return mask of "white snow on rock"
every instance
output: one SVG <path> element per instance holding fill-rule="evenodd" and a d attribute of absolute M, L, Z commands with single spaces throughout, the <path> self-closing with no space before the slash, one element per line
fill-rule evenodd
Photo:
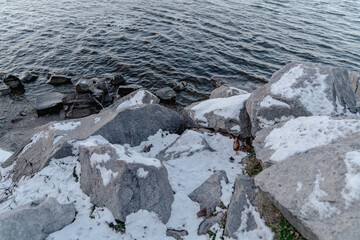
<path fill-rule="evenodd" d="M 61 136 L 56 136 L 53 141 L 53 145 L 55 145 L 58 141 L 64 137 L 63 135 L 59 135 Z"/>
<path fill-rule="evenodd" d="M 247 198 L 247 203 L 248 205 L 241 215 L 241 224 L 238 230 L 235 234 L 236 235 L 238 239 L 245 240 L 250 240 L 261 239 L 268 240 L 273 239 L 274 235 L 272 231 L 266 226 L 260 215 L 252 205 L 248 199 Z M 250 213 L 253 217 L 257 225 L 256 229 L 250 231 L 246 231 L 248 218 L 248 217 Z M 226 238 L 224 239 L 228 239 L 230 238 Z"/>
<path fill-rule="evenodd" d="M 233 184 L 228 184 L 223 180 L 222 179 L 220 183 L 221 185 L 221 191 L 222 193 L 221 200 L 224 205 L 224 206 L 228 207 L 230 203 L 233 192 Z"/>
<path fill-rule="evenodd" d="M 42 138 L 46 138 L 46 140 L 49 136 L 48 132 L 41 131 L 33 135 L 33 137 L 31 139 L 30 143 L 27 144 L 20 153 L 19 156 L 23 154 L 25 152 L 33 145 Z"/>
<path fill-rule="evenodd" d="M 238 95 L 226 98 L 221 98 L 211 99 L 203 101 L 191 108 L 194 112 L 193 116 L 195 120 L 198 120 L 200 125 L 206 127 L 208 123 L 205 114 L 210 112 L 214 112 L 214 114 L 222 117 L 226 119 L 230 119 L 239 120 L 240 111 L 243 109 L 245 101 L 249 98 L 250 94 L 241 94 L 243 95 Z"/>
<path fill-rule="evenodd" d="M 105 163 L 109 161 L 110 159 L 110 155 L 108 153 L 102 154 L 93 153 L 90 158 L 91 167 L 93 168 L 95 164 L 96 165 L 100 163 Z"/>
<path fill-rule="evenodd" d="M 294 97 L 295 93 L 293 89 L 291 88 L 294 83 L 295 85 L 297 78 L 298 78 L 302 76 L 304 72 L 301 64 L 291 69 L 281 77 L 282 78 L 271 86 L 271 92 L 275 94 L 280 95 L 287 98 L 291 98 Z"/>
<path fill-rule="evenodd" d="M 278 106 L 285 107 L 290 109 L 290 105 L 286 103 L 280 101 L 273 98 L 269 95 L 267 95 L 262 101 L 260 104 L 260 107 L 269 108 L 273 106 Z"/>
<path fill-rule="evenodd" d="M 13 153 L 13 152 L 8 151 L 1 149 L 0 150 L 0 164 L 1 164 L 7 160 Z"/>
<path fill-rule="evenodd" d="M 297 182 L 297 187 L 296 192 L 302 191 L 301 190 L 303 185 L 302 182 Z"/>
<path fill-rule="evenodd" d="M 323 190 L 320 187 L 321 182 L 325 180 L 320 171 L 319 172 L 316 176 L 316 179 L 314 183 L 314 188 L 312 193 L 307 197 L 305 201 L 306 203 L 302 206 L 301 211 L 301 212 L 305 217 L 308 212 L 316 211 L 321 219 L 328 218 L 332 216 L 334 214 L 340 214 L 341 212 L 340 210 L 324 199 L 328 194 Z"/>
<path fill-rule="evenodd" d="M 145 96 L 145 90 L 139 90 L 134 96 L 128 100 L 123 102 L 124 103 L 119 104 L 119 106 L 115 109 L 118 111 L 119 111 L 126 108 L 131 107 L 138 105 L 144 104 L 143 103 L 143 99 Z"/>
<path fill-rule="evenodd" d="M 345 157 L 345 161 L 347 172 L 345 175 L 345 183 L 346 183 L 345 187 L 342 191 L 342 197 L 345 199 L 346 203 L 346 207 L 350 207 L 348 206 L 355 200 L 359 200 L 360 198 L 360 150 L 358 151 L 348 152 Z"/>
<path fill-rule="evenodd" d="M 101 119 L 101 117 L 98 117 L 94 118 L 94 123 L 97 124 Z"/>
<path fill-rule="evenodd" d="M 110 183 L 111 179 L 113 179 L 117 177 L 118 176 L 118 172 L 114 173 L 111 169 L 108 169 L 102 166 L 98 165 L 96 167 L 100 172 L 102 179 L 104 187 L 105 186 L 106 186 Z"/>
<path fill-rule="evenodd" d="M 277 123 L 284 121 L 291 120 L 289 119 L 294 119 L 294 116 L 283 116 L 280 118 L 276 118 L 273 120 L 269 120 L 262 117 L 258 117 L 259 122 L 259 126 L 262 128 L 266 128 L 274 125 Z"/>
<path fill-rule="evenodd" d="M 75 129 L 81 125 L 81 121 L 76 121 L 78 122 L 66 122 L 54 123 L 51 127 L 50 125 L 50 129 L 54 130 L 65 131 L 70 131 Z"/>
<path fill-rule="evenodd" d="M 139 168 L 137 171 L 137 176 L 141 178 L 146 178 L 149 172 L 143 169 L 144 168 Z"/>
<path fill-rule="evenodd" d="M 326 116 L 314 116 L 310 117 L 301 117 L 287 121 L 282 127 L 273 129 L 265 140 L 265 147 L 275 150 L 270 159 L 271 160 L 277 162 L 283 161 L 287 158 L 315 147 L 326 145 L 339 138 L 360 131 L 360 119 L 336 119 Z"/>

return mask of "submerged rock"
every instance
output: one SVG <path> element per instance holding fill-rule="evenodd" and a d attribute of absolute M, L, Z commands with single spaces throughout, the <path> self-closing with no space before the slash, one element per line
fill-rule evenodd
<path fill-rule="evenodd" d="M 115 218 L 124 221 L 129 214 L 134 213 L 141 209 L 155 212 L 163 223 L 166 223 L 170 217 L 171 211 L 171 205 L 174 199 L 173 192 L 169 183 L 167 171 L 163 164 L 157 159 L 146 158 L 135 152 L 123 146 L 110 144 L 104 139 L 100 142 L 94 141 L 91 137 L 80 144 L 79 150 L 80 154 L 79 158 L 81 163 L 81 177 L 80 184 L 84 193 L 90 196 L 92 203 L 98 206 L 105 206 L 112 212 Z"/>
<path fill-rule="evenodd" d="M 59 85 L 71 83 L 71 78 L 69 77 L 64 76 L 60 75 L 51 75 L 48 80 L 47 83 L 53 85 Z"/>
<path fill-rule="evenodd" d="M 36 75 L 30 72 L 25 72 L 21 74 L 20 79 L 23 83 L 27 83 L 35 81 L 38 77 L 38 75 Z"/>
<path fill-rule="evenodd" d="M 360 132 L 353 135 L 338 139 L 326 145 L 320 146 L 307 150 L 300 154 L 289 157 L 282 161 L 266 169 L 255 177 L 255 183 L 281 212 L 292 225 L 307 239 L 332 240 L 343 240 L 341 239 L 353 240 L 358 239 L 360 232 L 360 187 L 359 177 L 360 175 Z"/>
<path fill-rule="evenodd" d="M 254 91 L 246 103 L 246 108 L 249 115 L 252 127 L 251 131 L 253 136 L 259 130 L 273 125 L 279 122 L 302 116 L 345 115 L 350 116 L 356 114 L 358 110 L 355 103 L 360 100 L 355 94 L 356 89 L 355 86 L 358 79 L 354 74 L 342 68 L 336 68 L 307 63 L 294 62 L 285 66 L 274 74 L 268 83 Z"/>
<path fill-rule="evenodd" d="M 219 98 L 206 100 L 201 102 L 197 102 L 192 104 L 184 109 L 184 114 L 189 121 L 189 127 L 202 127 L 209 128 L 213 129 L 217 131 L 221 131 L 239 136 L 246 137 L 250 136 L 250 124 L 245 108 L 245 101 L 249 98 L 250 94 L 243 94 L 225 98 Z"/>
<path fill-rule="evenodd" d="M 60 205 L 56 199 L 52 198 L 42 198 L 44 199 L 37 200 L 0 215 L 0 239 L 5 240 L 30 240 L 28 239 L 37 240 L 44 240 L 52 233 L 62 229 L 73 221 L 75 217 L 75 208 L 73 204 Z"/>
<path fill-rule="evenodd" d="M 49 114 L 55 114 L 59 112 L 59 111 L 63 109 L 62 99 L 65 98 L 63 94 L 56 92 L 52 92 L 54 93 L 44 93 L 37 95 L 36 101 L 35 108 L 37 112 L 38 116 L 41 116 Z"/>

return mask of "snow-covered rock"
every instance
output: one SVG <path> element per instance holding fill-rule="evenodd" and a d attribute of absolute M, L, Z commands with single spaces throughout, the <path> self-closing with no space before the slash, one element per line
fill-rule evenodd
<path fill-rule="evenodd" d="M 34 201 L 10 211 L 0 214 L 0 239 L 5 240 L 30 240 L 28 239 L 37 240 L 43 240 L 50 234 L 63 228 L 74 220 L 75 216 L 75 208 L 73 204 L 69 204 L 61 205 L 55 198 L 42 198 L 42 199 Z"/>
<path fill-rule="evenodd" d="M 210 99 L 219 98 L 225 98 L 237 95 L 243 94 L 247 94 L 248 92 L 244 90 L 233 87 L 224 86 L 224 85 L 213 90 L 210 95 Z"/>
<path fill-rule="evenodd" d="M 257 157 L 265 168 L 289 158 L 289 157 L 306 152 L 310 149 L 320 146 L 324 146 L 333 142 L 339 139 L 348 137 L 360 132 L 360 118 L 344 117 L 314 116 L 308 117 L 301 117 L 276 124 L 276 125 L 261 130 L 256 133 L 256 137 L 253 143 Z"/>
<path fill-rule="evenodd" d="M 99 114 L 72 121 L 66 121 L 49 123 L 40 127 L 36 133 L 23 143 L 23 147 L 16 152 L 13 156 L 1 165 L 4 168 L 13 167 L 9 174 L 13 174 L 13 179 L 18 180 L 23 176 L 30 176 L 39 171 L 50 162 L 51 158 L 61 158 L 72 155 L 72 148 L 71 141 L 85 139 L 93 135 L 100 135 L 107 139 L 110 143 L 137 145 L 148 138 L 149 136 L 154 134 L 160 129 L 172 131 L 177 131 L 183 122 L 180 115 L 162 106 L 156 104 L 142 105 L 134 105 L 130 103 L 131 107 L 117 109 L 120 105 L 115 105 L 100 112 Z"/>
<path fill-rule="evenodd" d="M 294 62 L 285 66 L 274 74 L 268 83 L 254 91 L 246 103 L 246 108 L 249 115 L 252 127 L 251 131 L 253 136 L 259 130 L 273 125 L 279 122 L 302 116 L 324 116 L 337 115 L 354 116 L 358 111 L 356 104 L 360 97 L 355 95 L 358 91 L 358 77 L 347 70 L 340 68 L 329 67 L 308 63 Z"/>
<path fill-rule="evenodd" d="M 110 144 L 107 140 L 100 137 L 92 137 L 81 142 L 79 146 L 79 158 L 81 165 L 81 189 L 90 197 L 92 202 L 97 206 L 105 206 L 112 212 L 114 217 L 119 220 L 125 221 L 127 216 L 142 209 L 155 212 L 163 223 L 166 223 L 170 217 L 171 209 L 171 205 L 174 199 L 172 189 L 169 183 L 167 171 L 163 164 L 157 159 L 144 157 L 126 147 L 119 145 Z"/>
<path fill-rule="evenodd" d="M 144 104 L 157 104 L 161 101 L 155 95 L 144 89 L 140 89 L 138 90 L 133 92 L 121 98 L 113 104 L 112 108 L 114 108 L 118 111 L 126 108 Z"/>
<path fill-rule="evenodd" d="M 360 144 L 360 133 L 358 132 L 339 138 L 334 138 L 330 143 L 317 145 L 316 141 L 323 141 L 323 137 L 315 138 L 312 143 L 318 147 L 311 148 L 297 155 L 288 155 L 285 160 L 278 163 L 266 169 L 255 177 L 255 183 L 269 198 L 293 226 L 307 239 L 332 240 L 338 240 L 342 239 L 353 240 L 358 239 L 360 232 Z M 287 152 L 287 147 L 280 150 L 285 153 Z"/>
<path fill-rule="evenodd" d="M 193 127 L 201 127 L 213 129 L 217 131 L 221 131 L 229 133 L 246 137 L 249 135 L 250 129 L 249 120 L 245 108 L 245 101 L 249 98 L 250 94 L 242 94 L 240 95 L 233 96 L 226 98 L 216 98 L 194 103 L 184 109 L 184 114 L 189 121 L 189 125 Z"/>

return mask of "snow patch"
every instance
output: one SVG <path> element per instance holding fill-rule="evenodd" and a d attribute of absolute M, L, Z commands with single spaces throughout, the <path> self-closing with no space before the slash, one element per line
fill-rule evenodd
<path fill-rule="evenodd" d="M 260 104 L 260 107 L 269 108 L 273 106 L 276 106 L 285 107 L 290 109 L 291 108 L 289 104 L 282 102 L 273 98 L 269 95 L 267 95 L 262 101 Z"/>
<path fill-rule="evenodd" d="M 105 163 L 109 161 L 110 159 L 110 155 L 108 153 L 102 154 L 93 153 L 90 158 L 91 167 L 93 168 L 95 164 L 96 165 L 100 163 Z"/>
<path fill-rule="evenodd" d="M 295 118 L 291 115 L 289 116 L 283 116 L 280 118 L 276 118 L 273 120 L 269 120 L 259 116 L 257 117 L 259 121 L 259 124 L 260 128 L 265 128 L 275 125 L 275 124 L 280 122 L 285 121 L 292 119 L 294 119 Z"/>
<path fill-rule="evenodd" d="M 2 150 L 4 149 L 0 149 L 0 164 L 1 164 L 7 160 L 13 153 L 13 152 Z"/>
<path fill-rule="evenodd" d="M 139 168 L 137 171 L 137 176 L 140 178 L 146 178 L 147 177 L 149 172 L 143 169 L 144 168 Z"/>
<path fill-rule="evenodd" d="M 303 185 L 302 182 L 297 182 L 297 187 L 296 192 L 299 192 L 302 188 Z"/>
<path fill-rule="evenodd" d="M 324 200 L 322 198 L 326 197 L 328 194 L 324 191 L 320 189 L 320 183 L 325 180 L 320 171 L 320 169 L 318 175 L 317 173 L 313 191 L 305 200 L 305 204 L 301 207 L 301 212 L 305 217 L 308 212 L 315 211 L 319 214 L 320 219 L 328 218 L 332 216 L 334 214 L 339 214 L 342 212 L 334 206 L 331 205 L 331 203 Z"/>
<path fill-rule="evenodd" d="M 50 127 L 51 130 L 68 131 L 74 130 L 75 129 L 81 125 L 81 121 L 76 121 L 78 122 L 69 122 L 55 123 L 51 126 Z"/>
<path fill-rule="evenodd" d="M 290 157 L 316 147 L 326 145 L 341 137 L 355 133 L 360 131 L 360 120 L 354 119 L 333 119 L 327 116 L 314 116 L 310 117 L 301 117 L 287 121 L 282 127 L 272 130 L 265 140 L 265 147 L 269 148 L 275 151 L 270 158 L 271 161 L 280 162 Z"/>
<path fill-rule="evenodd" d="M 94 124 L 97 124 L 101 119 L 101 117 L 96 117 L 94 120 Z"/>
<path fill-rule="evenodd" d="M 280 78 L 280 80 L 271 85 L 271 91 L 273 94 L 280 95 L 286 98 L 290 98 L 294 97 L 295 92 L 294 94 L 292 87 L 292 85 L 296 83 L 296 80 L 304 74 L 304 72 L 301 64 L 294 67 L 292 68 Z"/>
<path fill-rule="evenodd" d="M 107 186 L 110 182 L 112 178 L 116 178 L 118 175 L 117 171 L 115 174 L 111 169 L 108 169 L 102 166 L 98 165 L 96 167 L 100 172 L 102 179 L 104 187 L 105 186 Z"/>
<path fill-rule="evenodd" d="M 221 191 L 222 193 L 221 200 L 224 205 L 224 206 L 228 207 L 230 203 L 233 192 L 233 184 L 228 183 L 228 185 L 225 180 L 221 180 L 220 185 L 221 183 Z"/>
<path fill-rule="evenodd" d="M 126 108 L 134 106 L 143 104 L 143 99 L 145 96 L 145 92 L 144 90 L 140 90 L 131 98 L 125 101 L 118 105 L 118 108 L 117 106 L 116 111 L 119 111 Z"/>
<path fill-rule="evenodd" d="M 347 171 L 345 175 L 345 187 L 342 191 L 341 193 L 346 202 L 346 207 L 349 207 L 351 203 L 355 200 L 359 200 L 360 198 L 360 151 L 351 151 L 353 152 L 348 152 L 345 157 L 345 163 Z"/>
<path fill-rule="evenodd" d="M 22 150 L 19 155 L 20 156 L 24 153 L 33 145 L 38 142 L 41 138 L 46 138 L 47 140 L 49 136 L 48 132 L 41 131 L 33 135 L 33 137 L 31 139 L 30 143 L 25 146 Z"/>
<path fill-rule="evenodd" d="M 56 136 L 53 141 L 53 145 L 55 145 L 58 141 L 64 137 L 65 136 L 59 135 L 61 136 Z"/>

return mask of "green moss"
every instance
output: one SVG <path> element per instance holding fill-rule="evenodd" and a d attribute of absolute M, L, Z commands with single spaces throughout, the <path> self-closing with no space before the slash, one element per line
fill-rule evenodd
<path fill-rule="evenodd" d="M 275 240 L 304 240 L 300 233 L 298 233 L 296 229 L 283 217 L 282 217 L 279 223 L 279 227 L 277 228 L 272 228 L 272 229 L 275 234 Z"/>
<path fill-rule="evenodd" d="M 248 155 L 248 161 L 245 167 L 245 172 L 251 177 L 252 177 L 258 174 L 263 170 L 260 161 L 256 158 L 256 154 L 254 148 L 251 146 L 247 148 L 246 151 Z"/>
<path fill-rule="evenodd" d="M 111 222 L 112 223 L 108 223 L 109 227 L 113 229 L 117 232 L 125 232 L 125 223 L 119 220 L 115 220 L 115 224 Z"/>
<path fill-rule="evenodd" d="M 208 231 L 207 232 L 208 236 L 209 234 L 210 239 L 215 240 L 216 236 L 216 233 L 215 233 L 210 230 Z"/>

